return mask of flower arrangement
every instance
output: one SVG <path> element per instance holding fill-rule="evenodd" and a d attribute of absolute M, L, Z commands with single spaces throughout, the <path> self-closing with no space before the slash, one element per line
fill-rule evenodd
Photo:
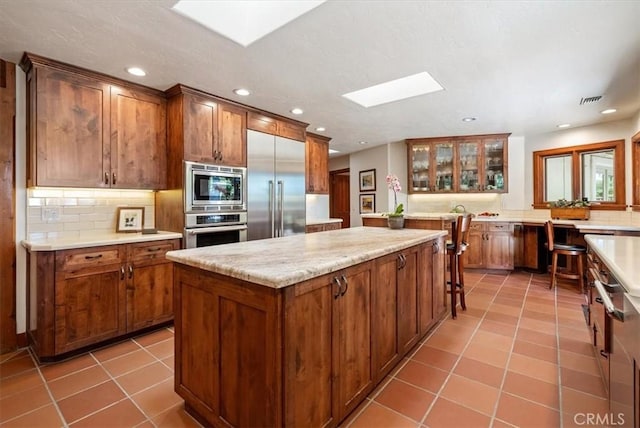
<path fill-rule="evenodd" d="M 394 192 L 394 201 L 395 211 L 390 213 L 384 214 L 390 217 L 399 217 L 403 216 L 404 207 L 402 203 L 400 204 L 397 203 L 397 193 L 401 191 L 401 186 L 399 180 L 397 176 L 392 174 L 386 175 L 386 180 L 388 188 Z"/>

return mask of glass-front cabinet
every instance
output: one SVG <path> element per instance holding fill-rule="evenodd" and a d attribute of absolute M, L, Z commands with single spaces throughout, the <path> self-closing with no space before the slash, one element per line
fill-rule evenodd
<path fill-rule="evenodd" d="M 409 193 L 446 193 L 450 192 L 469 193 L 502 193 L 507 192 L 507 145 L 509 133 L 488 135 L 408 139 L 406 141 L 408 148 Z"/>

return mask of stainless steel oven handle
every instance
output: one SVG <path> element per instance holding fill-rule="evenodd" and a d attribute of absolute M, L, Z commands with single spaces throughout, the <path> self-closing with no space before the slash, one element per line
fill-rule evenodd
<path fill-rule="evenodd" d="M 603 304 L 607 314 L 613 318 L 619 321 L 624 321 L 624 315 L 622 311 L 616 309 L 608 293 L 605 289 L 602 283 L 597 279 L 595 279 L 594 284 L 600 297 L 602 298 Z"/>
<path fill-rule="evenodd" d="M 192 229 L 188 229 L 186 233 L 189 235 L 197 235 L 201 234 L 221 232 L 229 231 L 246 230 L 248 225 L 231 225 L 229 226 L 224 226 L 208 227 Z"/>

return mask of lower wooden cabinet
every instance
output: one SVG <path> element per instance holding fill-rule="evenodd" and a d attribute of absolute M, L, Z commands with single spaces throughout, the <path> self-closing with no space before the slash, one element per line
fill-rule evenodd
<path fill-rule="evenodd" d="M 337 230 L 341 228 L 342 224 L 341 222 L 332 222 L 328 223 L 318 223 L 306 225 L 305 230 L 306 233 L 313 233 L 326 231 L 333 230 Z"/>
<path fill-rule="evenodd" d="M 172 320 L 172 289 L 173 283 L 172 264 L 163 257 L 167 251 L 180 248 L 179 240 L 167 240 L 140 243 L 44 252 L 30 252 L 29 257 L 28 282 L 28 304 L 27 329 L 32 348 L 39 358 L 50 359 L 59 355 L 167 321 Z"/>
<path fill-rule="evenodd" d="M 388 371 L 419 341 L 444 313 L 444 238 L 435 240 L 329 274 L 280 289 L 266 287 L 179 264 L 175 264 L 175 310 L 176 346 L 175 379 L 176 390 L 185 400 L 185 407 L 213 426 L 250 426 L 335 427 L 361 403 Z"/>
<path fill-rule="evenodd" d="M 505 222 L 472 222 L 469 237 L 469 246 L 465 252 L 465 268 L 475 268 L 498 269 L 512 270 L 514 267 L 514 246 L 513 223 Z"/>

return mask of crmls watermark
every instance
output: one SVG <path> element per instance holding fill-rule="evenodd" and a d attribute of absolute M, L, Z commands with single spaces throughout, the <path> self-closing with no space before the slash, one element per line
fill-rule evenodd
<path fill-rule="evenodd" d="M 624 425 L 625 421 L 623 413 L 607 413 L 603 414 L 597 413 L 576 413 L 573 418 L 574 423 L 577 425 L 600 426 L 620 426 Z"/>

